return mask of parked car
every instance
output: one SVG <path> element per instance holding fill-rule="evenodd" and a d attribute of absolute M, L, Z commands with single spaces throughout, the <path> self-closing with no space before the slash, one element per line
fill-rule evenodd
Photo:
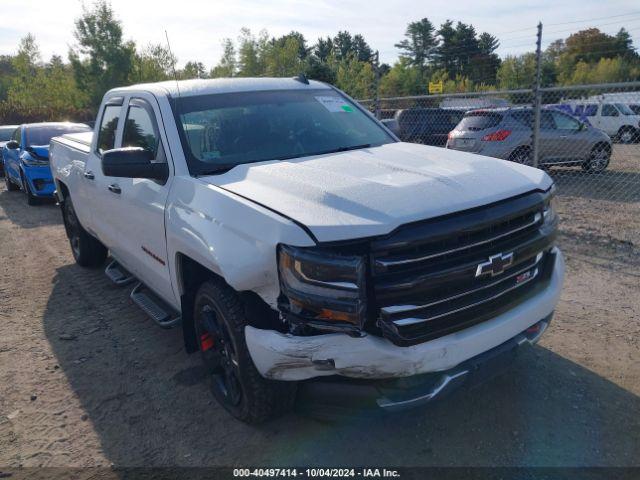
<path fill-rule="evenodd" d="M 293 79 L 221 79 L 166 82 L 113 89 L 105 94 L 93 135 L 77 134 L 54 138 L 51 143 L 51 165 L 71 250 L 78 265 L 96 267 L 112 256 L 105 273 L 117 286 L 135 282 L 129 297 L 163 328 L 181 324 L 187 352 L 200 352 L 216 398 L 235 418 L 256 423 L 288 410 L 296 398 L 297 381 L 317 379 L 300 387 L 307 389 L 326 376 L 318 394 L 341 405 L 370 398 L 372 407 L 394 410 L 422 405 L 485 371 L 491 375 L 521 347 L 535 343 L 548 326 L 560 294 L 564 269 L 563 256 L 554 244 L 557 227 L 552 179 L 542 170 L 470 154 L 402 142 L 357 103 L 330 85 L 300 77 Z M 348 385 L 335 378 L 358 379 Z"/>
<path fill-rule="evenodd" d="M 465 151 L 530 165 L 532 161 L 532 139 L 533 109 L 525 107 L 479 110 L 468 112 L 452 132 L 447 143 L 447 148 Z M 591 127 L 571 116 L 553 108 L 545 108 L 540 113 L 539 158 L 540 166 L 548 167 L 553 165 L 578 166 L 589 172 L 601 172 L 608 166 L 612 150 L 610 138 L 601 130 Z"/>
<path fill-rule="evenodd" d="M 7 189 L 12 192 L 22 188 L 25 194 L 29 205 L 37 204 L 41 198 L 53 198 L 54 184 L 49 165 L 49 142 L 52 137 L 66 133 L 91 131 L 88 125 L 68 123 L 36 123 L 22 125 L 15 129 L 11 138 L 3 148 L 3 154 L 5 169 L 4 175 Z"/>
<path fill-rule="evenodd" d="M 616 102 L 606 102 L 594 100 L 577 101 L 565 102 L 552 106 L 562 110 L 574 116 L 584 122 L 607 133 L 614 141 L 621 143 L 631 143 L 640 140 L 640 115 L 632 110 L 629 106 L 624 103 Z"/>
<path fill-rule="evenodd" d="M 0 174 L 4 174 L 4 163 L 2 151 L 5 144 L 10 140 L 13 133 L 19 125 L 4 125 L 0 127 Z"/>
<path fill-rule="evenodd" d="M 445 146 L 449 132 L 460 122 L 466 111 L 465 109 L 443 108 L 411 108 L 397 111 L 395 117 L 397 123 L 400 139 L 407 142 L 420 143 L 427 145 L 440 146 Z"/>

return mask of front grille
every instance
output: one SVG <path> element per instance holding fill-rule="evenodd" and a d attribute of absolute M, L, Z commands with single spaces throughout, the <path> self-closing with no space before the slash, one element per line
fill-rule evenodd
<path fill-rule="evenodd" d="M 373 314 L 377 327 L 396 344 L 407 345 L 418 343 L 445 335 L 493 317 L 523 301 L 542 287 L 549 280 L 554 256 L 550 253 L 556 230 L 546 231 L 542 230 L 544 205 L 549 193 L 535 192 L 476 209 L 428 221 L 404 226 L 387 236 L 371 243 L 371 274 L 375 307 Z"/>

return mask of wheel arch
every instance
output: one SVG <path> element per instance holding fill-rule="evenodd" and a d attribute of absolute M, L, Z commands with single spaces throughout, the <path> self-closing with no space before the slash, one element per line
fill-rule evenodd
<path fill-rule="evenodd" d="M 179 251 L 176 255 L 176 277 L 179 290 L 181 309 L 183 334 L 186 352 L 191 353 L 198 351 L 198 345 L 195 335 L 193 306 L 197 290 L 204 281 L 211 280 L 222 283 L 229 286 L 222 276 L 186 254 Z M 250 291 L 237 292 L 241 299 L 244 306 L 245 314 L 249 324 L 257 328 L 262 328 L 282 330 L 283 326 L 279 320 L 279 314 L 268 305 L 257 293 Z"/>

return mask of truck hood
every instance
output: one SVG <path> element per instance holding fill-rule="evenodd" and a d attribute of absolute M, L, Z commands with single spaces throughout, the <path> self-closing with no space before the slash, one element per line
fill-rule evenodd
<path fill-rule="evenodd" d="M 553 182 L 543 171 L 514 163 L 457 151 L 415 144 L 398 142 L 372 148 L 282 161 L 273 161 L 240 165 L 221 175 L 200 177 L 202 181 L 228 190 L 274 210 L 306 226 L 321 243 L 387 234 L 402 224 L 435 217 L 491 203 L 537 189 L 547 190 Z"/>

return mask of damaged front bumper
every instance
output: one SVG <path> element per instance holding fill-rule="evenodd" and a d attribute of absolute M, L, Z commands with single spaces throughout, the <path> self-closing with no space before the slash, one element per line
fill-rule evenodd
<path fill-rule="evenodd" d="M 290 381 L 303 380 L 321 376 L 338 375 L 354 378 L 375 379 L 407 377 L 426 373 L 447 371 L 516 337 L 533 325 L 547 318 L 552 314 L 559 299 L 564 275 L 564 260 L 561 251 L 557 250 L 555 265 L 547 288 L 508 311 L 492 319 L 454 333 L 417 345 L 402 347 L 394 345 L 389 340 L 371 335 L 356 338 L 340 333 L 303 337 L 245 326 L 246 342 L 253 361 L 262 376 L 272 379 Z"/>

